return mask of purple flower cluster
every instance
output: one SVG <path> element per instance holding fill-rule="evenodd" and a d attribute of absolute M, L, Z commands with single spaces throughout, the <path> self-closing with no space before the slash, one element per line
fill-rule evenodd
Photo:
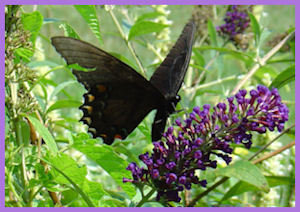
<path fill-rule="evenodd" d="M 219 33 L 225 37 L 227 37 L 231 40 L 234 41 L 234 39 L 237 34 L 241 34 L 246 30 L 249 25 L 250 21 L 248 14 L 246 12 L 240 11 L 239 10 L 237 6 L 232 6 L 230 11 L 227 12 L 225 18 L 224 17 L 225 24 L 221 25 L 216 28 Z"/>
<path fill-rule="evenodd" d="M 206 180 L 199 180 L 195 172 L 197 170 L 206 170 L 207 167 L 216 168 L 217 164 L 216 157 L 222 158 L 228 165 L 232 159 L 230 156 L 233 150 L 230 146 L 231 143 L 243 144 L 246 148 L 250 148 L 252 143 L 251 140 L 252 136 L 251 132 L 265 133 L 268 128 L 271 131 L 275 130 L 282 131 L 284 124 L 288 119 L 288 108 L 281 101 L 281 97 L 276 89 L 269 90 L 266 86 L 259 85 L 256 90 L 250 90 L 250 98 L 246 98 L 247 90 L 241 90 L 233 97 L 227 98 L 228 104 L 220 103 L 211 109 L 209 105 L 204 105 L 201 111 L 199 107 L 195 107 L 187 119 L 182 122 L 178 119 L 175 121 L 177 130 L 170 126 L 164 134 L 161 141 L 155 142 L 151 157 L 148 152 L 139 156 L 147 168 L 139 167 L 134 163 L 130 163 L 127 169 L 131 171 L 133 179 L 123 179 L 124 182 L 131 182 L 137 185 L 146 184 L 157 190 L 157 198 L 158 202 L 162 198 L 167 201 L 180 202 L 179 192 L 185 189 L 191 189 L 192 184 L 198 184 L 204 187 L 206 186 Z"/>

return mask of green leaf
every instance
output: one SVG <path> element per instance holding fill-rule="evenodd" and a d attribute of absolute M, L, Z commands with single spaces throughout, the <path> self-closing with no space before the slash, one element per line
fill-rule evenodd
<path fill-rule="evenodd" d="M 164 28 L 168 27 L 168 25 L 157 23 L 150 21 L 139 21 L 141 22 L 136 22 L 131 28 L 129 33 L 128 40 L 130 40 L 135 37 L 142 35 L 156 32 L 157 33 L 161 32 Z"/>
<path fill-rule="evenodd" d="M 268 192 L 269 188 L 268 184 L 264 176 L 258 168 L 253 164 L 248 161 L 240 160 L 231 165 L 227 166 L 228 167 L 221 168 L 216 171 L 216 174 L 220 176 L 233 177 L 240 180 L 248 183 L 254 186 L 263 191 Z"/>
<path fill-rule="evenodd" d="M 92 31 L 98 39 L 101 45 L 102 43 L 103 45 L 103 41 L 100 32 L 100 26 L 97 15 L 96 10 L 94 5 L 74 5 L 74 6 L 76 9 L 81 15 L 87 23 Z"/>
<path fill-rule="evenodd" d="M 10 119 L 8 110 L 6 106 L 5 107 L 5 137 L 8 136 L 9 136 L 10 126 Z"/>
<path fill-rule="evenodd" d="M 67 205 L 71 203 L 78 198 L 78 192 L 76 192 L 76 191 L 72 189 L 67 189 L 69 190 L 62 191 L 61 194 L 62 197 L 61 200 L 62 205 L 66 206 L 64 207 L 69 206 Z"/>
<path fill-rule="evenodd" d="M 239 195 L 246 192 L 257 191 L 257 187 L 242 181 L 240 181 L 237 183 L 231 188 L 229 190 L 224 196 L 221 201 L 223 201 L 231 197 Z M 281 176 L 266 176 L 266 179 L 270 187 L 274 187 L 282 185 L 291 185 L 296 182 L 294 181 L 289 177 Z"/>
<path fill-rule="evenodd" d="M 34 127 L 34 128 L 39 134 L 43 139 L 49 148 L 50 152 L 54 154 L 55 155 L 57 155 L 58 150 L 54 139 L 46 127 L 42 124 L 41 124 L 39 120 L 32 116 L 28 115 L 27 117 L 30 121 Z"/>
<path fill-rule="evenodd" d="M 56 87 L 55 88 L 51 94 L 49 98 L 49 100 L 53 100 L 51 99 L 55 96 L 66 87 L 70 85 L 71 84 L 77 83 L 77 81 L 73 80 L 75 81 L 70 81 L 64 82 L 60 84 Z"/>
<path fill-rule="evenodd" d="M 207 26 L 208 28 L 208 32 L 211 42 L 212 46 L 218 47 L 216 46 L 218 46 L 217 39 L 217 35 L 215 27 L 212 22 L 211 20 L 208 20 Z"/>
<path fill-rule="evenodd" d="M 29 13 L 23 13 L 21 18 L 24 29 L 30 31 L 31 35 L 31 42 L 34 44 L 38 34 L 39 34 L 41 27 L 43 23 L 43 17 L 40 12 L 36 11 L 35 12 Z"/>
<path fill-rule="evenodd" d="M 91 199 L 92 199 L 94 204 L 100 206 L 99 204 L 99 200 L 101 200 L 104 195 L 107 196 L 108 194 L 103 188 L 101 184 L 100 183 L 91 181 L 86 179 L 84 182 L 83 189 L 84 190 L 86 194 L 88 194 Z"/>
<path fill-rule="evenodd" d="M 18 120 L 16 124 L 18 134 L 19 134 L 20 137 L 21 135 L 21 139 L 24 146 L 28 146 L 29 145 L 30 137 L 30 128 L 27 122 L 23 120 Z"/>
<path fill-rule="evenodd" d="M 48 113 L 54 110 L 65 108 L 76 108 L 83 104 L 82 103 L 81 101 L 71 100 L 58 100 L 47 109 L 46 113 Z"/>
<path fill-rule="evenodd" d="M 295 59 L 295 40 L 294 40 L 290 42 L 289 41 L 289 45 L 293 54 L 293 55 Z"/>
<path fill-rule="evenodd" d="M 259 44 L 261 32 L 259 24 L 257 20 L 253 14 L 249 13 L 248 13 L 250 18 L 251 26 L 253 32 L 255 36 L 255 41 L 257 46 Z"/>
<path fill-rule="evenodd" d="M 29 49 L 20 47 L 20 48 L 15 49 L 15 52 L 14 52 L 16 56 L 18 56 L 24 60 L 26 62 L 30 62 L 30 58 L 32 57 L 34 53 Z"/>
<path fill-rule="evenodd" d="M 270 89 L 275 87 L 275 88 L 279 89 L 285 85 L 293 81 L 295 81 L 295 65 L 292 65 L 280 73 L 273 81 L 269 87 Z"/>
<path fill-rule="evenodd" d="M 280 176 L 266 176 L 266 178 L 270 187 L 273 187 L 282 185 L 286 185 L 290 186 L 291 185 L 295 185 L 295 179 L 291 178 L 292 177 Z"/>
<path fill-rule="evenodd" d="M 72 184 L 73 188 L 78 192 L 85 201 L 89 207 L 94 207 L 94 205 L 92 201 L 85 190 L 84 189 L 86 181 L 87 170 L 85 166 L 83 167 L 79 167 L 77 163 L 69 156 L 64 154 L 61 154 L 56 157 L 51 157 L 44 159 L 42 159 L 52 167 L 55 169 L 53 170 L 52 168 L 51 172 L 54 177 L 55 175 L 55 181 L 59 183 L 60 184 Z M 104 191 L 99 190 L 99 193 L 105 193 Z M 55 171 L 57 172 L 59 173 L 55 173 Z"/>
<path fill-rule="evenodd" d="M 205 60 L 201 53 L 200 54 L 200 50 L 198 49 L 193 49 L 194 56 L 192 57 L 195 59 L 195 63 L 201 66 L 202 67 L 206 66 L 205 65 Z"/>
<path fill-rule="evenodd" d="M 256 79 L 259 82 L 257 83 L 263 84 L 263 81 L 262 80 L 266 78 L 269 75 L 272 79 L 276 77 L 277 73 L 275 68 L 272 67 L 274 66 L 266 65 L 265 66 L 261 66 L 255 73 L 254 75 Z"/>
<path fill-rule="evenodd" d="M 136 70 L 137 70 L 137 68 L 133 62 L 132 62 L 124 56 L 124 55 L 113 52 L 109 52 L 110 54 L 117 58 L 131 67 Z"/>
<path fill-rule="evenodd" d="M 130 172 L 126 170 L 128 163 L 114 152 L 111 146 L 103 145 L 99 146 L 82 144 L 75 143 L 72 147 L 84 154 L 87 157 L 95 162 L 105 170 L 115 181 L 128 195 L 128 196 L 132 197 L 136 194 L 135 189 L 131 183 L 123 183 L 123 177 L 131 179 L 132 177 Z"/>
<path fill-rule="evenodd" d="M 101 208 L 102 207 L 127 207 L 126 203 L 123 201 L 122 201 L 115 199 L 104 199 L 106 200 L 101 200 L 99 204 Z"/>
<path fill-rule="evenodd" d="M 240 60 L 244 61 L 245 63 L 254 62 L 254 58 L 250 55 L 245 53 L 233 50 L 225 48 L 217 47 L 207 46 L 203 46 L 198 48 L 194 48 L 192 49 L 203 50 L 215 50 L 220 52 L 221 53 L 229 54 Z"/>
<path fill-rule="evenodd" d="M 164 14 L 160 12 L 154 11 L 156 12 L 152 12 L 146 13 L 142 15 L 137 18 L 136 22 L 144 21 L 146 19 L 155 19 L 160 16 L 164 16 Z"/>
<path fill-rule="evenodd" d="M 87 68 L 83 67 L 76 63 L 75 64 L 71 64 L 66 67 L 70 68 L 74 70 L 87 72 L 91 71 L 95 71 L 97 69 L 95 68 Z"/>
<path fill-rule="evenodd" d="M 77 39 L 81 40 L 80 39 L 80 38 L 76 31 L 66 22 L 63 22 L 59 27 L 63 29 L 64 31 L 64 35 L 67 37 L 71 37 Z"/>
<path fill-rule="evenodd" d="M 58 65 L 58 64 L 48 60 L 44 60 L 42 61 L 29 61 L 31 62 L 27 63 L 27 65 L 29 68 L 44 67 L 51 67 L 49 68 L 57 67 Z"/>

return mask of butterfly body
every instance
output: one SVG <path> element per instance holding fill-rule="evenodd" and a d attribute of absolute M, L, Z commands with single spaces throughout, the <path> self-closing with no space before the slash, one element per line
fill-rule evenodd
<path fill-rule="evenodd" d="M 84 85 L 88 92 L 84 96 L 84 103 L 80 108 L 83 112 L 82 121 L 89 126 L 89 131 L 96 137 L 102 137 L 105 143 L 110 144 L 117 138 L 124 139 L 131 133 L 150 111 L 156 109 L 157 111 L 152 127 L 152 140 L 158 140 L 162 135 L 168 116 L 175 111 L 175 107 L 179 100 L 177 93 L 182 83 L 189 61 L 191 52 L 194 29 L 194 23 L 190 22 L 185 27 L 180 37 L 166 58 L 153 75 L 149 81 L 142 76 L 129 66 L 106 52 L 86 42 L 67 37 L 52 37 L 52 43 L 56 49 L 66 60 L 68 64 L 77 64 L 85 68 L 92 68 L 96 70 L 85 72 L 86 71 L 73 70 L 74 74 L 80 82 Z"/>

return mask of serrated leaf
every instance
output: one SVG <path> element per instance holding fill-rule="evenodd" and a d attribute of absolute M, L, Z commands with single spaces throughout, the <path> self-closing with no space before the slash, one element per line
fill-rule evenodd
<path fill-rule="evenodd" d="M 30 31 L 31 36 L 31 40 L 33 44 L 34 44 L 38 34 L 39 34 L 41 27 L 43 23 L 43 17 L 40 12 L 36 11 L 35 12 L 29 13 L 23 13 L 21 18 L 24 29 Z"/>
<path fill-rule="evenodd" d="M 66 108 L 78 108 L 81 104 L 82 106 L 82 102 L 74 100 L 58 100 L 47 109 L 46 113 L 48 113 L 54 110 Z"/>
<path fill-rule="evenodd" d="M 252 30 L 255 36 L 255 41 L 257 46 L 259 44 L 261 32 L 259 24 L 257 20 L 253 14 L 249 13 L 248 14 L 250 19 L 251 25 Z"/>
<path fill-rule="evenodd" d="M 157 33 L 161 32 L 164 28 L 168 27 L 168 25 L 158 23 L 150 21 L 141 21 L 135 23 L 130 30 L 128 38 L 128 40 L 130 40 L 135 37 L 142 35 L 156 32 Z"/>
<path fill-rule="evenodd" d="M 34 53 L 29 49 L 20 47 L 20 48 L 15 49 L 15 55 L 21 57 L 25 62 L 29 62 L 31 57 L 32 57 Z"/>
<path fill-rule="evenodd" d="M 136 194 L 135 189 L 132 184 L 128 183 L 123 183 L 123 177 L 131 179 L 132 177 L 130 172 L 126 170 L 128 163 L 120 157 L 113 151 L 112 147 L 105 145 L 100 146 L 81 144 L 77 143 L 71 146 L 75 148 L 75 149 L 81 152 L 87 157 L 95 162 L 105 170 L 115 181 L 127 194 L 128 196 L 132 197 Z"/>
<path fill-rule="evenodd" d="M 73 37 L 71 38 L 79 39 L 80 41 L 80 36 L 78 34 L 73 28 L 72 26 L 65 22 L 63 22 L 59 27 L 63 29 L 64 31 L 64 36 L 69 37 Z"/>
<path fill-rule="evenodd" d="M 269 87 L 270 88 L 275 88 L 279 89 L 285 85 L 293 81 L 295 81 L 295 65 L 292 65 L 283 71 L 274 79 Z"/>
<path fill-rule="evenodd" d="M 51 94 L 49 98 L 49 100 L 53 100 L 51 99 L 55 96 L 66 87 L 72 84 L 77 83 L 77 81 L 73 80 L 74 81 L 70 81 L 64 82 L 55 87 L 55 88 Z"/>
<path fill-rule="evenodd" d="M 212 22 L 211 20 L 208 20 L 207 26 L 208 28 L 208 32 L 211 42 L 212 46 L 218 47 L 216 46 L 218 46 L 217 39 L 217 35 L 215 27 Z"/>
<path fill-rule="evenodd" d="M 74 6 L 87 23 L 92 31 L 98 39 L 101 45 L 103 42 L 100 32 L 100 26 L 97 15 L 95 6 L 93 5 L 74 5 Z"/>
<path fill-rule="evenodd" d="M 51 153 L 54 153 L 52 154 L 57 155 L 58 149 L 54 139 L 48 130 L 39 120 L 32 116 L 28 115 L 29 116 L 26 116 L 30 121 L 34 128 L 39 134 L 43 139 L 47 145 Z"/>
<path fill-rule="evenodd" d="M 263 191 L 267 192 L 269 191 L 269 187 L 266 179 L 259 169 L 253 164 L 248 161 L 240 160 L 231 165 L 227 166 L 228 167 L 221 168 L 216 171 L 216 174 L 220 176 L 233 177 L 240 180 L 248 183 L 254 186 Z"/>

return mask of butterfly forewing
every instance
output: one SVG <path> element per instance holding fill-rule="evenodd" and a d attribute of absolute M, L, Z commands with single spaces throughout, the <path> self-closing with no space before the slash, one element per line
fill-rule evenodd
<path fill-rule="evenodd" d="M 158 107 L 152 126 L 152 140 L 155 141 L 160 139 L 164 130 L 168 116 L 174 112 L 176 105 L 178 101 L 177 94 L 181 86 L 189 64 L 191 55 L 194 36 L 195 30 L 195 25 L 192 19 L 190 22 L 186 24 L 180 36 L 161 65 L 157 69 L 151 77 L 150 82 L 162 93 L 165 98 L 165 102 Z"/>
<path fill-rule="evenodd" d="M 180 88 L 187 70 L 190 60 L 192 49 L 195 30 L 195 24 L 193 20 L 192 20 L 186 24 L 180 36 L 174 45 L 165 59 L 161 64 L 156 70 L 149 81 L 164 95 L 166 99 L 170 99 L 174 98 L 177 94 Z"/>

